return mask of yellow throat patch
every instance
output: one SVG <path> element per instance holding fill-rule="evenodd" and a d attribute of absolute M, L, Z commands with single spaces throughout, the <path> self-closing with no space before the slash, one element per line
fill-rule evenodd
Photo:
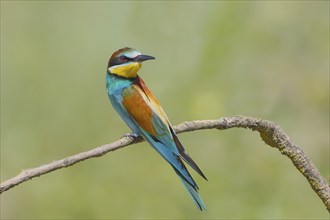
<path fill-rule="evenodd" d="M 141 63 L 135 62 L 131 62 L 133 63 L 129 63 L 113 66 L 108 68 L 109 72 L 125 78 L 134 78 L 137 76 L 137 72 L 138 72 L 142 65 Z"/>

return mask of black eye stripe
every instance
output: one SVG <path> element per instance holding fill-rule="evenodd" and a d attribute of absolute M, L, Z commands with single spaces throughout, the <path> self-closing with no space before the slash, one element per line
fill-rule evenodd
<path fill-rule="evenodd" d="M 120 62 L 123 62 L 127 60 L 125 56 L 121 56 L 116 59 Z"/>
<path fill-rule="evenodd" d="M 123 63 L 128 61 L 132 61 L 134 59 L 124 56 L 125 55 L 121 56 L 120 56 L 115 59 L 120 63 Z"/>
<path fill-rule="evenodd" d="M 109 67 L 111 66 L 118 65 L 129 62 L 129 61 L 133 61 L 135 59 L 127 57 L 124 55 L 120 55 L 122 56 L 119 56 L 109 61 L 108 65 Z"/>

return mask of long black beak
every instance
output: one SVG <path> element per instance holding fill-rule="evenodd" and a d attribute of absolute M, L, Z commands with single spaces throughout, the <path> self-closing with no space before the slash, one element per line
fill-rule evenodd
<path fill-rule="evenodd" d="M 139 62 L 143 62 L 143 61 L 155 59 L 155 57 L 147 55 L 139 55 L 133 59 L 135 60 L 133 61 Z"/>

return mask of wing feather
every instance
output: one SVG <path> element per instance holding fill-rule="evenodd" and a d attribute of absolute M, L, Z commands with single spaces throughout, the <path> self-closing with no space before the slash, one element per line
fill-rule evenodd
<path fill-rule="evenodd" d="M 165 113 L 158 101 L 145 84 L 141 78 L 137 77 L 137 78 L 132 85 L 123 91 L 123 99 L 122 103 L 125 109 L 138 125 L 143 128 L 142 134 L 150 144 L 154 146 L 159 153 L 170 163 L 177 172 L 182 173 L 181 177 L 187 181 L 190 185 L 196 189 L 198 189 L 198 187 L 186 169 L 180 157 L 184 159 L 193 169 L 205 179 L 205 176 L 197 165 L 193 160 L 186 152 L 173 130 Z"/>
<path fill-rule="evenodd" d="M 171 133 L 174 139 L 174 141 L 177 147 L 181 157 L 187 162 L 190 166 L 191 167 L 201 176 L 206 180 L 208 180 L 207 179 L 196 163 L 194 161 L 186 152 L 184 148 L 179 140 L 176 135 L 176 134 L 172 128 L 173 127 L 170 127 Z"/>
<path fill-rule="evenodd" d="M 152 122 L 153 112 L 151 108 L 145 100 L 145 98 L 143 94 L 138 87 L 137 87 L 133 85 L 123 91 L 123 98 L 122 103 L 126 110 L 137 123 L 146 131 L 151 134 L 156 136 L 156 131 L 154 126 Z"/>

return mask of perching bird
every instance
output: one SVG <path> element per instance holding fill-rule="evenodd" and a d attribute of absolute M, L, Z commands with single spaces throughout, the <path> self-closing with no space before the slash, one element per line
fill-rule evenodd
<path fill-rule="evenodd" d="M 147 87 L 143 80 L 139 77 L 138 72 L 141 67 L 143 61 L 154 59 L 154 57 L 147 55 L 143 55 L 139 52 L 133 49 L 126 47 L 119 50 L 112 54 L 109 60 L 106 77 L 106 87 L 109 98 L 114 108 L 117 112 L 130 128 L 135 136 L 141 136 L 171 165 L 183 183 L 185 187 L 189 192 L 195 203 L 200 210 L 205 210 L 206 208 L 200 196 L 197 191 L 198 187 L 183 163 L 182 159 L 187 163 L 198 173 L 205 179 L 207 179 L 197 165 L 186 152 L 179 140 L 159 102 Z"/>

